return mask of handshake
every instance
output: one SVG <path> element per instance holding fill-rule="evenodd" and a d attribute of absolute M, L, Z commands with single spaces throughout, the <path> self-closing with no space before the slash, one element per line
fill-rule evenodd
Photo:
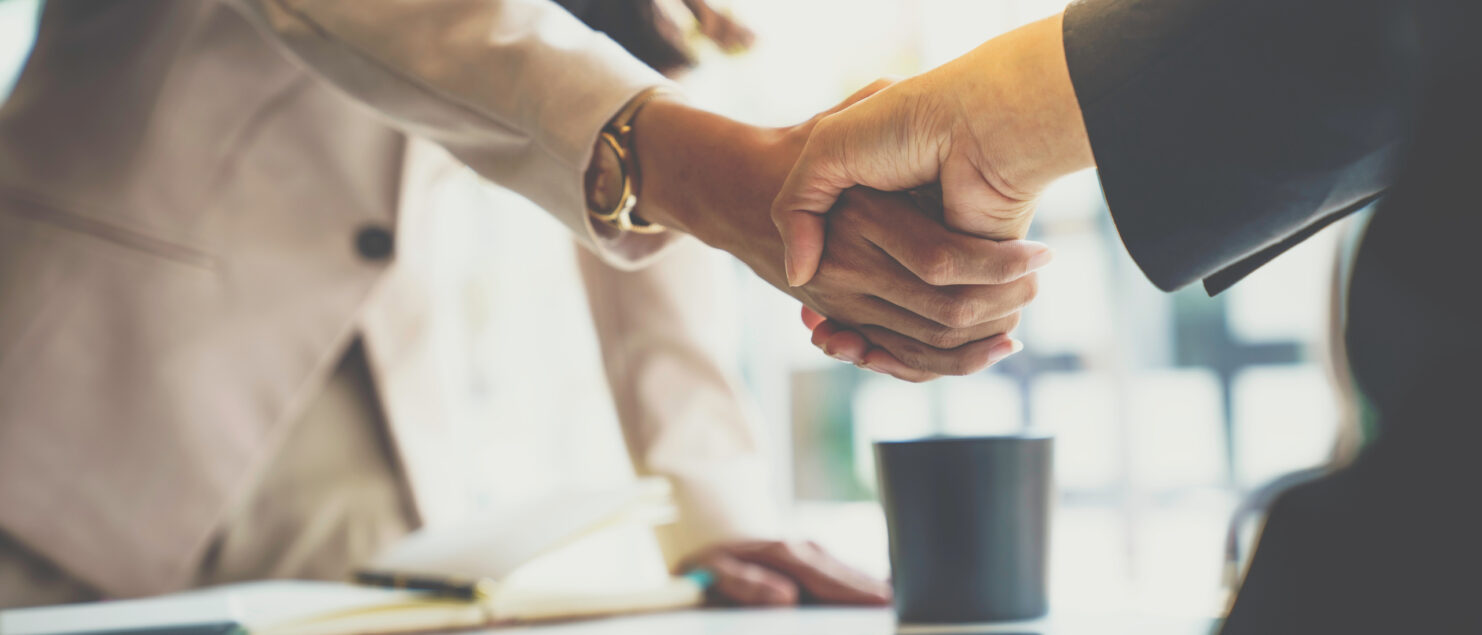
<path fill-rule="evenodd" d="M 912 382 L 977 372 L 1022 348 L 1008 335 L 1037 291 L 1036 272 L 1053 258 L 1048 246 L 1024 240 L 1038 193 L 1055 178 L 1091 164 L 1090 149 L 1065 64 L 1057 19 L 1022 28 L 929 73 L 898 82 L 878 81 L 803 124 L 783 129 L 755 128 L 671 100 L 654 100 L 634 120 L 634 148 L 644 193 L 635 212 L 650 221 L 690 234 L 741 259 L 762 278 L 803 302 L 803 321 L 813 332 L 812 342 L 830 356 Z"/>

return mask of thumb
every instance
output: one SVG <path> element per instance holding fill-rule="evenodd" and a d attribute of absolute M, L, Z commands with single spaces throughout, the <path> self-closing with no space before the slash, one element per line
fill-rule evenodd
<path fill-rule="evenodd" d="M 807 283 L 816 272 L 824 244 L 825 222 L 822 216 L 830 210 L 843 190 L 853 184 L 843 177 L 841 169 L 830 179 L 828 170 L 818 167 L 826 162 L 818 158 L 822 153 L 812 134 L 774 202 L 772 215 L 784 246 L 788 282 L 790 286 L 800 286 Z M 842 111 L 898 82 L 895 78 L 881 78 L 860 89 L 834 107 L 818 115 L 815 119 L 818 123 L 812 132 L 817 132 L 825 118 Z"/>
<path fill-rule="evenodd" d="M 823 216 L 839 193 L 837 189 L 831 194 L 819 194 L 818 200 L 829 199 L 820 206 L 810 205 L 800 200 L 802 196 L 784 189 L 774 207 L 772 215 L 784 248 L 785 268 L 788 285 L 794 287 L 804 285 L 814 277 L 820 262 L 824 245 L 825 223 Z"/>
<path fill-rule="evenodd" d="M 817 137 L 811 136 L 798 160 L 790 172 L 772 206 L 771 215 L 784 247 L 788 284 L 795 287 L 806 284 L 816 273 L 823 251 L 826 226 L 824 216 L 833 206 L 844 189 L 853 185 L 837 163 L 823 156 L 817 147 Z"/>

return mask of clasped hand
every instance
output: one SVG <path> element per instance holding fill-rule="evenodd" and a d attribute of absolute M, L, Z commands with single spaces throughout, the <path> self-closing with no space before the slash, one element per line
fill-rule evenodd
<path fill-rule="evenodd" d="M 841 191 L 824 219 L 830 239 L 818 243 L 816 272 L 800 284 L 788 284 L 782 237 L 771 216 L 772 204 L 819 122 L 848 108 L 886 85 L 878 82 L 810 121 L 790 128 L 765 129 L 742 125 L 677 102 L 656 101 L 643 110 L 635 124 L 635 140 L 646 194 L 637 211 L 650 220 L 690 234 L 741 259 L 763 279 L 800 300 L 814 316 L 828 316 L 831 328 L 846 329 L 823 349 L 836 358 L 912 381 L 973 373 L 1016 351 L 1019 345 L 1005 335 L 1018 323 L 1018 311 L 1036 295 L 1035 271 L 1052 257 L 1046 245 L 1022 240 L 992 241 L 948 229 L 933 198 L 860 187 Z"/>
<path fill-rule="evenodd" d="M 1007 336 L 1019 323 L 1020 310 L 1037 295 L 1037 271 L 1053 258 L 1049 247 L 1022 239 L 1033 198 L 1008 196 L 986 181 L 963 177 L 979 172 L 956 156 L 948 158 L 946 171 L 933 164 L 902 177 L 901 168 L 915 167 L 891 154 L 932 155 L 941 148 L 884 147 L 878 139 L 911 139 L 915 130 L 900 129 L 900 98 L 889 92 L 893 84 L 882 79 L 803 127 L 809 138 L 772 210 L 815 204 L 816 213 L 787 216 L 775 223 L 787 249 L 783 257 L 787 286 L 779 285 L 804 302 L 803 321 L 813 332 L 813 343 L 832 357 L 910 381 L 974 373 L 1018 351 L 1023 345 Z M 835 158 L 859 151 L 858 142 L 871 146 L 865 160 L 887 176 L 858 179 L 859 167 Z M 943 206 L 943 187 L 945 192 L 955 217 Z M 995 223 L 983 222 L 984 217 L 1010 219 Z"/>
<path fill-rule="evenodd" d="M 970 372 L 1001 357 L 978 355 L 979 338 L 1009 331 L 1017 322 L 1017 314 L 998 314 L 1007 307 L 1022 307 L 1033 295 L 1033 276 L 1012 276 L 1038 268 L 1048 260 L 1048 252 L 1010 252 L 1025 237 L 1040 192 L 1054 179 L 1095 163 L 1063 55 L 1059 15 L 1008 33 L 943 66 L 908 80 L 869 90 L 869 96 L 827 114 L 817 124 L 772 207 L 773 218 L 786 248 L 785 265 L 789 284 L 806 288 L 836 266 L 835 243 L 853 240 L 844 225 L 863 225 L 870 239 L 916 275 L 917 281 L 935 285 L 990 284 L 975 288 L 941 287 L 934 291 L 917 290 L 899 276 L 875 278 L 877 293 L 903 307 L 921 307 L 920 298 L 948 296 L 967 301 L 934 312 L 917 310 L 918 315 L 959 328 L 947 336 L 896 314 L 907 330 L 892 329 L 811 304 L 803 319 L 814 332 L 813 343 L 831 354 L 867 360 L 868 365 L 907 379 L 927 378 L 929 372 Z M 847 219 L 860 204 L 849 194 L 862 186 L 888 191 L 940 187 L 943 208 L 940 221 L 963 234 L 952 233 L 910 212 L 850 223 Z M 957 367 L 931 366 L 943 354 L 942 348 L 971 353 L 956 356 Z M 910 369 L 869 361 L 886 358 L 878 348 L 887 350 Z M 906 234 L 923 242 L 892 248 L 886 244 Z M 899 338 L 903 333 L 928 344 L 924 347 Z"/>
<path fill-rule="evenodd" d="M 1019 347 L 1007 335 L 1019 322 L 1019 310 L 1033 299 L 1038 285 L 1034 271 L 1049 261 L 1050 251 L 1043 244 L 1020 240 L 997 242 L 950 231 L 932 210 L 922 208 L 909 195 L 856 188 L 844 192 L 827 218 L 828 235 L 816 273 L 804 285 L 788 288 L 809 309 L 804 321 L 819 322 L 814 316 L 830 316 L 841 334 L 854 332 L 858 342 L 843 337 L 816 339 L 815 343 L 837 359 L 913 381 L 975 372 L 1006 357 Z M 829 334 L 827 327 L 815 335 Z"/>

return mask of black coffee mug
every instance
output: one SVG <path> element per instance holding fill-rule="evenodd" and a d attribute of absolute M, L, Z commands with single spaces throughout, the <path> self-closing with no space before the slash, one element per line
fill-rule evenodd
<path fill-rule="evenodd" d="M 938 437 L 915 440 L 875 442 L 875 452 L 879 489 L 887 520 L 896 610 L 901 623 L 964 623 L 1031 619 L 1044 616 L 1048 611 L 1047 574 L 1050 510 L 1053 503 L 1053 438 L 1048 436 L 1018 435 L 977 437 Z"/>

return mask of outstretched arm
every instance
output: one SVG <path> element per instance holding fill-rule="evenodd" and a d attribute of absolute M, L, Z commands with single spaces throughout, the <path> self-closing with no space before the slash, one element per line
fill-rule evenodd
<path fill-rule="evenodd" d="M 820 122 L 772 207 L 773 218 L 787 246 L 787 265 L 790 284 L 804 284 L 815 274 L 824 244 L 826 218 L 842 191 L 858 185 L 890 191 L 940 184 L 947 225 L 984 237 L 1004 240 L 1024 237 L 1039 191 L 1060 176 L 1092 165 L 1092 158 L 1062 50 L 1058 15 L 1001 36 L 936 69 L 898 83 Z"/>
<path fill-rule="evenodd" d="M 1386 186 L 1407 120 L 1415 55 L 1403 2 L 1392 0 L 1282 2 L 1274 0 L 1088 0 L 1071 5 L 1065 13 L 1006 34 L 933 71 L 904 82 L 822 122 L 772 210 L 788 244 L 794 283 L 812 275 L 822 220 L 834 191 L 856 182 L 908 188 L 936 176 L 942 183 L 950 225 L 992 236 L 1017 236 L 1030 221 L 1035 195 L 1050 181 L 1095 163 L 1117 229 L 1132 257 L 1155 284 L 1168 291 L 1202 278 L 1211 292 L 1218 292 L 1331 221 L 1372 201 Z M 865 349 L 858 336 L 846 331 L 825 349 Z M 839 325 L 830 321 L 820 341 L 835 340 Z"/>
<path fill-rule="evenodd" d="M 674 237 L 674 231 L 645 234 L 618 230 L 588 218 L 585 179 L 600 130 L 639 93 L 666 80 L 550 2 L 535 0 L 440 1 L 363 3 L 356 0 L 232 0 L 240 10 L 314 73 L 385 116 L 393 127 L 438 142 L 479 173 L 528 197 L 565 223 L 612 266 L 640 268 Z M 656 99 L 632 121 L 640 181 L 639 211 L 642 217 L 732 252 L 775 285 L 788 289 L 780 273 L 781 249 L 768 209 L 812 124 L 779 131 L 748 126 L 671 99 Z M 1001 323 L 1018 309 L 1010 302 L 974 289 L 936 289 L 910 274 L 942 255 L 928 250 L 891 252 L 890 244 L 870 245 L 862 229 L 855 241 L 830 254 L 831 272 L 810 287 L 788 290 L 807 304 L 853 326 L 878 328 L 897 338 L 881 343 L 919 372 L 933 374 L 974 372 L 989 361 Z M 968 285 L 1011 283 L 1024 276 L 1042 245 L 972 245 L 981 252 L 937 280 Z M 874 208 L 907 206 L 883 196 L 861 194 Z M 985 279 L 983 262 L 994 268 Z"/>
<path fill-rule="evenodd" d="M 841 190 L 855 184 L 898 190 L 940 180 L 950 225 L 992 237 L 1021 236 L 1039 191 L 1060 176 L 1096 164 L 1114 220 L 1133 258 L 1160 288 L 1174 289 L 1250 257 L 1264 262 L 1315 223 L 1373 199 L 1387 184 L 1398 140 L 1407 124 L 1416 49 L 1404 2 L 1393 0 L 1084 0 L 1058 15 L 1007 33 L 944 65 L 894 86 L 820 123 L 772 210 L 786 242 L 794 284 L 810 279 L 822 239 L 822 218 Z"/>
<path fill-rule="evenodd" d="M 1019 310 L 1036 292 L 1034 270 L 1049 261 L 1048 247 L 1028 241 L 995 242 L 952 232 L 909 196 L 857 188 L 845 194 L 831 222 L 835 238 L 828 246 L 819 275 L 804 286 L 788 286 L 782 267 L 782 245 L 769 215 L 772 201 L 817 119 L 788 129 L 761 129 L 742 125 L 675 101 L 660 99 L 643 109 L 635 122 L 635 145 L 643 189 L 637 209 L 645 219 L 691 234 L 706 243 L 736 255 L 765 280 L 822 313 L 863 331 L 917 380 L 975 372 L 1005 356 L 1013 345 L 1005 335 L 1017 322 Z M 872 360 L 857 356 L 847 361 L 868 364 Z"/>
<path fill-rule="evenodd" d="M 269 38 L 312 73 L 386 118 L 388 125 L 438 143 L 482 176 L 522 194 L 563 222 L 579 240 L 617 266 L 639 267 L 671 240 L 673 236 L 618 233 L 588 219 L 583 180 L 599 131 L 635 94 L 668 81 L 552 2 L 541 0 L 431 0 L 423 2 L 339 0 L 228 0 Z"/>

